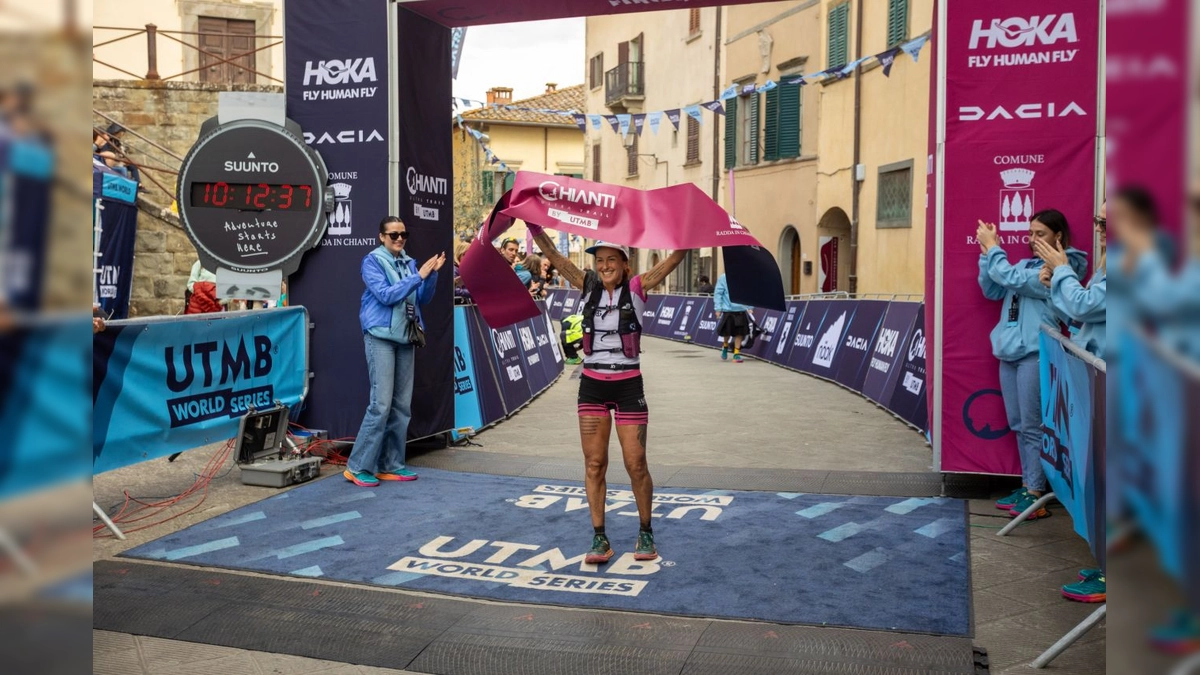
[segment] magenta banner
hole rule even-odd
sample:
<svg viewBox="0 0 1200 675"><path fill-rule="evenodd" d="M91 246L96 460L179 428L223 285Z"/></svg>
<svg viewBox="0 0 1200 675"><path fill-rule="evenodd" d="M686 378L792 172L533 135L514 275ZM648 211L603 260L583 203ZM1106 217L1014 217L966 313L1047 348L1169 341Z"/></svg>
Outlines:
<svg viewBox="0 0 1200 675"><path fill-rule="evenodd" d="M647 191L566 177L518 171L513 188L501 198L462 262L459 272L489 325L499 327L533 317L538 311L513 274L502 270L508 263L488 243L501 236L516 219L561 232L640 248L673 249L722 247L725 251L732 300L757 307L785 309L782 280L773 258L743 226L691 182Z"/></svg>
<svg viewBox="0 0 1200 675"><path fill-rule="evenodd" d="M931 330L941 315L942 333L930 330L941 349L940 414L932 431L942 471L1017 474L1019 467L1013 434L977 433L970 404L988 398L984 394L998 389L998 363L992 355L988 333L999 318L999 304L985 300L977 284L979 246L973 237L979 220L997 224L1001 243L1013 261L1029 257L1028 218L1040 209L1057 208L1068 217L1075 247L1090 252L1098 117L1099 4L1092 0L1017 0L1003 4L981 0L962 0L940 6L947 14L944 39L945 107L944 165L937 168L944 181L941 195L942 217L928 230L934 255L926 262L931 272ZM929 210L936 216L936 201Z"/></svg>
<svg viewBox="0 0 1200 675"><path fill-rule="evenodd" d="M1158 203L1162 228L1179 238L1184 222L1184 197L1187 156L1187 116L1190 105L1188 94L1189 70L1188 30L1191 23L1188 0L1158 0L1154 2L1110 2L1107 7L1106 60L1106 81L1107 187L1112 189L1135 184L1150 190Z"/></svg>

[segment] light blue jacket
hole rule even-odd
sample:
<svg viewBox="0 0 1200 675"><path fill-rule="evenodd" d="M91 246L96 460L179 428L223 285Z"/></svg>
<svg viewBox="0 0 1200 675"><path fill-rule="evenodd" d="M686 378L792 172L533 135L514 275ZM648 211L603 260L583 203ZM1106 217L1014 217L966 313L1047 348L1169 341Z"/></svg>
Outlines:
<svg viewBox="0 0 1200 675"><path fill-rule="evenodd" d="M1097 270L1085 288L1076 273L1069 265L1060 265L1054 269L1050 289L1050 300L1055 309L1068 319L1081 325L1071 327L1073 342L1093 355L1105 358L1107 304L1106 300L1107 278L1105 270Z"/></svg>
<svg viewBox="0 0 1200 675"><path fill-rule="evenodd" d="M714 311L722 313L731 312L745 312L750 310L751 307L732 302L729 295L728 285L726 275L722 274L718 279L714 288L713 294L714 300Z"/></svg>
<svg viewBox="0 0 1200 675"><path fill-rule="evenodd" d="M990 335L994 356L1002 361L1013 362L1038 352L1038 336L1041 323L1057 323L1057 317L1049 303L1050 291L1038 278L1044 262L1039 258L1028 258L1011 265L1004 250L998 246L994 246L979 258L979 284L986 298L993 300L1002 300L999 322L993 329ZM1066 251L1071 265L1080 275L1086 271L1086 254L1071 247Z"/></svg>
<svg viewBox="0 0 1200 675"><path fill-rule="evenodd" d="M428 304L433 298L436 286L437 272L433 272L423 282L419 275L415 261L405 253L395 258L382 244L364 257L361 266L361 276L366 287L361 298L359 319L362 331L378 337L407 344L408 318L406 304ZM419 308L416 315L420 321Z"/></svg>
<svg viewBox="0 0 1200 675"><path fill-rule="evenodd" d="M1141 256L1134 268L1132 290L1137 311L1155 324L1160 341L1171 349L1195 362L1200 362L1200 261L1193 259L1188 261L1178 275L1171 273L1166 259L1159 251L1151 251Z"/></svg>

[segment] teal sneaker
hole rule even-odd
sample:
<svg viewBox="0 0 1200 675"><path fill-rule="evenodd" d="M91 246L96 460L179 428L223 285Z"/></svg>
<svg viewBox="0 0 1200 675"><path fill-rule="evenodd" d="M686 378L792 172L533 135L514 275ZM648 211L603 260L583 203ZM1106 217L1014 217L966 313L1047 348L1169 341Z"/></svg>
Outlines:
<svg viewBox="0 0 1200 675"><path fill-rule="evenodd" d="M723 345L721 351L721 360L727 360L729 351L728 346Z"/></svg>
<svg viewBox="0 0 1200 675"><path fill-rule="evenodd" d="M584 563L598 565L607 563L614 554L606 534L595 534L593 538L592 546L586 555Z"/></svg>
<svg viewBox="0 0 1200 675"><path fill-rule="evenodd" d="M361 487L377 487L380 483L379 478L367 471L352 472L348 469L343 472L344 477L348 480Z"/></svg>
<svg viewBox="0 0 1200 675"><path fill-rule="evenodd" d="M1020 517L1023 512L1034 504L1040 498L1027 491L1022 497L1017 500L1009 511L1010 516L1014 518ZM1048 509L1043 505L1027 516L1026 520L1030 521L1048 517L1051 515Z"/></svg>
<svg viewBox="0 0 1200 675"><path fill-rule="evenodd" d="M382 481L412 481L417 479L418 475L414 472L405 468L397 471L383 472L376 474L376 478Z"/></svg>
<svg viewBox="0 0 1200 675"><path fill-rule="evenodd" d="M1069 600L1086 603L1102 603L1106 601L1106 580L1104 574L1098 570L1082 570L1081 575L1082 579L1075 583L1064 585L1061 590L1062 595Z"/></svg>
<svg viewBox="0 0 1200 675"><path fill-rule="evenodd" d="M1023 486L1013 491L1010 495L1009 495L996 501L995 505L997 509L1008 511L1011 510L1016 502L1027 493L1027 489Z"/></svg>
<svg viewBox="0 0 1200 675"><path fill-rule="evenodd" d="M637 541L634 553L634 559L640 561L655 560L658 556L655 546L653 532L640 531L638 535Z"/></svg>
<svg viewBox="0 0 1200 675"><path fill-rule="evenodd" d="M1176 611L1168 623L1151 630L1150 641L1154 647L1164 652L1176 655L1184 655L1200 651L1200 618L1195 614L1183 609Z"/></svg>

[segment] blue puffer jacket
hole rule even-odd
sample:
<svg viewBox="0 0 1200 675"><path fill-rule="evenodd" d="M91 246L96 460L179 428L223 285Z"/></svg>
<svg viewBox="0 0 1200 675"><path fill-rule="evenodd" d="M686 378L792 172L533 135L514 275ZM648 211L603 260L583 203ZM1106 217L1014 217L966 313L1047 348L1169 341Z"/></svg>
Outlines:
<svg viewBox="0 0 1200 675"><path fill-rule="evenodd" d="M366 287L361 298L359 319L362 331L381 337L387 337L387 333L394 335L405 335L407 330L407 315L403 304L406 299L410 303L428 304L433 298L436 286L437 272L433 272L422 282L415 261L405 253L395 258L382 244L364 257L361 266L361 276Z"/></svg>
<svg viewBox="0 0 1200 675"><path fill-rule="evenodd" d="M1011 265L1004 250L998 246L994 246L979 258L980 275L978 281L985 296L991 300L1002 300L999 322L993 329L990 335L994 356L1003 361L1013 362L1038 352L1038 336L1041 323L1057 323L1058 317L1049 304L1050 289L1041 283L1039 275L1044 263L1040 258L1028 258ZM1087 269L1086 254L1071 247L1067 252L1071 267L1081 276Z"/></svg>

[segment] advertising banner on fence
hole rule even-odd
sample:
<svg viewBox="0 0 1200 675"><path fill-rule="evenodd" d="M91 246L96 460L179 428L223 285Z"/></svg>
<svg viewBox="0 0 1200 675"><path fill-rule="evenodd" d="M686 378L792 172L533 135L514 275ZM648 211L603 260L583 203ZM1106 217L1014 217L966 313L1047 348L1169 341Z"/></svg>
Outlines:
<svg viewBox="0 0 1200 675"><path fill-rule="evenodd" d="M770 336L770 349L765 353L765 358L778 365L787 366L787 360L792 344L792 338L800 323L807 305L806 301L788 301L787 306L787 312L781 316L778 327L774 334Z"/></svg>
<svg viewBox="0 0 1200 675"><path fill-rule="evenodd" d="M561 316L556 318L561 319L579 313L582 309L581 292L577 290L571 289L566 291L561 311Z"/></svg>
<svg viewBox="0 0 1200 675"><path fill-rule="evenodd" d="M819 332L831 307L836 304L832 301L820 300L808 301L804 314L799 323L791 343L791 347L788 353L786 365L790 368L806 372L811 372L811 359Z"/></svg>
<svg viewBox="0 0 1200 675"><path fill-rule="evenodd" d="M905 358L907 342L913 331L914 324L920 307L920 303L900 302L890 302L867 363L867 374L862 387L863 395L883 405L887 405L900 372L899 366Z"/></svg>
<svg viewBox="0 0 1200 675"><path fill-rule="evenodd" d="M251 409L271 408L277 401L295 407L304 396L308 380L306 367L308 316L303 306L204 316L198 319L136 320L110 323L107 329L93 337L93 473L99 473L230 438L236 433L240 418Z"/></svg>
<svg viewBox="0 0 1200 675"><path fill-rule="evenodd" d="M86 397L88 376L87 357L91 346L82 316L57 323L47 322L38 326L0 331L0 427L4 432L6 448L0 455L0 499L70 481L80 481L89 476L85 455L79 446L88 436L91 419Z"/></svg>
<svg viewBox="0 0 1200 675"><path fill-rule="evenodd" d="M473 309L466 306L455 306L454 312L454 429L471 428L478 429L484 425L471 342L471 332L468 315Z"/></svg>
<svg viewBox="0 0 1200 675"><path fill-rule="evenodd" d="M999 4L982 0L965 0L939 5L946 18L947 33L939 36L945 60L944 103L945 116L944 161L936 168L945 186L927 213L938 216L937 200L941 202L941 219L927 229L935 254L926 264L937 273L928 276L926 298L941 298L940 314L930 314L930 330L941 320L942 334L934 334L943 375L933 388L941 407L935 411L940 426L932 430L938 471L1014 474L1019 470L1014 434L975 433L967 421L977 414L971 407L984 393L998 389L998 366L991 352L988 333L1000 316L999 303L985 300L977 284L980 247L975 237L978 220L996 224L1000 243L1013 261L1031 256L1028 235L1030 217L1039 210L1053 207L1063 212L1073 227L1072 245L1088 252L1094 196L1090 186L1095 173L1099 58L1100 5L1092 0L1060 0L1049 14L1043 3L1026 0Z"/></svg>
<svg viewBox="0 0 1200 675"><path fill-rule="evenodd" d="M469 331L469 340L475 372L475 382L477 391L482 422L481 426L485 427L505 417L507 413L502 395L496 356L490 330L481 320L474 306L463 308Z"/></svg>
<svg viewBox="0 0 1200 675"><path fill-rule="evenodd" d="M316 327L310 362L315 375L302 420L309 427L327 429L333 438L356 435L368 402L369 386L362 334L358 318L359 300L364 289L359 271L363 257L379 244L378 223L388 212L388 86L395 74L388 72L388 25L387 4L354 0L333 0L315 3L290 3L283 15L286 48L287 114L305 130L305 141L323 157L336 199L326 233L317 249L307 254L300 270L288 279L291 303L306 306ZM431 342L450 342L449 336L429 335ZM346 34L354 35L354 41L346 42Z"/></svg>
<svg viewBox="0 0 1200 675"><path fill-rule="evenodd" d="M754 357L766 359L766 355L773 346L780 326L780 319L784 312L766 309L754 309L752 313L755 321L761 332L750 350L743 350Z"/></svg>
<svg viewBox="0 0 1200 675"><path fill-rule="evenodd" d="M712 300L708 298L699 319L693 337L693 343L706 346L715 346L720 344L720 339L716 334L716 330L718 323L718 319L716 318Z"/></svg>
<svg viewBox="0 0 1200 675"><path fill-rule="evenodd" d="M1071 515L1076 533L1090 543L1093 532L1089 525L1096 499L1092 451L1093 445L1092 385L1094 368L1069 352L1061 342L1043 332L1040 336L1040 364L1042 426L1043 438L1041 461L1049 484L1056 497Z"/></svg>
<svg viewBox="0 0 1200 675"><path fill-rule="evenodd" d="M650 334L660 337L672 337L673 328L680 318L684 298L679 296L664 296L656 314L655 321L650 325L643 325L644 330Z"/></svg>
<svg viewBox="0 0 1200 675"><path fill-rule="evenodd" d="M869 356L888 306L888 302L880 300L860 300L855 303L855 308L841 347L837 361L836 381L855 391L861 391L865 381Z"/></svg>
<svg viewBox="0 0 1200 675"><path fill-rule="evenodd" d="M679 306L675 320L670 329L668 337L681 341L691 341L696 328L706 308L711 302L711 298L693 297L685 297Z"/></svg>
<svg viewBox="0 0 1200 675"><path fill-rule="evenodd" d="M522 356L522 347L518 333L519 322L500 329L490 329L492 349L497 367L499 385L504 402L506 414L510 415L531 399L531 391L525 361Z"/></svg>
<svg viewBox="0 0 1200 675"><path fill-rule="evenodd" d="M896 378L891 389L885 392L889 397L885 406L913 425L923 430L929 431L927 387L928 377L926 365L927 341L925 334L925 307L921 306L903 348L903 360L897 364Z"/></svg>

